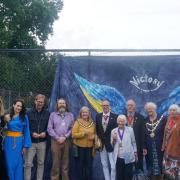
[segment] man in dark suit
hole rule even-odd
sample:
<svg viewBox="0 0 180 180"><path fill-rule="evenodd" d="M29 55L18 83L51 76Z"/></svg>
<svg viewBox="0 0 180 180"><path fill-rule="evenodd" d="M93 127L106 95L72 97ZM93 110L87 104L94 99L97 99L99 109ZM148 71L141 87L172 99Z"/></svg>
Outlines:
<svg viewBox="0 0 180 180"><path fill-rule="evenodd" d="M100 153L100 157L103 169L105 180L115 180L115 164L113 156L113 148L110 141L111 131L113 129L117 127L117 115L111 112L110 111L110 105L108 100L103 100L101 103L101 104L103 111L103 112L96 115L96 128L97 134L100 139L102 142L103 148L101 152ZM110 161L110 165L111 172L110 174L109 167L109 163Z"/></svg>
<svg viewBox="0 0 180 180"><path fill-rule="evenodd" d="M126 114L128 122L127 122L129 127L130 125L133 128L135 136L137 148L138 157L138 161L135 168L140 169L143 171L143 152L144 134L144 130L145 122L144 117L140 114L136 112L136 104L134 100L131 99L127 101L126 105L127 110L127 114Z"/></svg>

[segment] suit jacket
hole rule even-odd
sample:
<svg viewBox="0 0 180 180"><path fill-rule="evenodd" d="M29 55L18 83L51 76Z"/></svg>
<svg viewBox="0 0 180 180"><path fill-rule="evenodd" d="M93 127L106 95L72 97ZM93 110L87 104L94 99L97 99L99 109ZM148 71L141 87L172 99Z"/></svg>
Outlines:
<svg viewBox="0 0 180 180"><path fill-rule="evenodd" d="M136 112L135 111L134 117L134 121L133 125L132 129L133 128L136 141L137 149L140 154L140 152L142 153L143 146L144 142L144 133L145 121L144 117L140 114ZM127 114L126 115L127 117Z"/></svg>
<svg viewBox="0 0 180 180"><path fill-rule="evenodd" d="M102 125L102 117L103 113L100 113L96 115L96 131L98 136L101 140L102 141L102 145L105 146L107 152L112 152L113 150L113 148L111 144L111 133L112 129L116 128L117 126L117 115L113 113L110 112L109 123L108 121L107 127L105 133Z"/></svg>

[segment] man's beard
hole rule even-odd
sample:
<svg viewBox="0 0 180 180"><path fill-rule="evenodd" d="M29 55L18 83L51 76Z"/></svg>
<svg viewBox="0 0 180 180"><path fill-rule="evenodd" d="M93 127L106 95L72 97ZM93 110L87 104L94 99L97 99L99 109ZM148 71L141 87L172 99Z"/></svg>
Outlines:
<svg viewBox="0 0 180 180"><path fill-rule="evenodd" d="M64 107L60 107L59 109L59 113L62 114L64 114L66 112L66 108Z"/></svg>

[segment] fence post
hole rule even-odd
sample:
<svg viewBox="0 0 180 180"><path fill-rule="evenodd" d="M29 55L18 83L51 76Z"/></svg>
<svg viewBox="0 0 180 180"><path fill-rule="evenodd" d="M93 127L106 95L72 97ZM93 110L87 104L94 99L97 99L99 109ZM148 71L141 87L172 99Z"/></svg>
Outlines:
<svg viewBox="0 0 180 180"><path fill-rule="evenodd" d="M11 105L11 96L12 94L10 89L9 91L8 104L8 109L10 109Z"/></svg>

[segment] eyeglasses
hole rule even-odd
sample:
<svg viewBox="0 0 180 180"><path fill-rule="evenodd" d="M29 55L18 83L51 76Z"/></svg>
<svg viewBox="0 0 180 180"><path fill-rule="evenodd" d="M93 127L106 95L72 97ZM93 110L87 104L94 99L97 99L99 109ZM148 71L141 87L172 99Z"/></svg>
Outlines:
<svg viewBox="0 0 180 180"><path fill-rule="evenodd" d="M37 101L37 103L43 104L45 102L41 101Z"/></svg>
<svg viewBox="0 0 180 180"><path fill-rule="evenodd" d="M104 107L109 107L109 105L101 105Z"/></svg>

